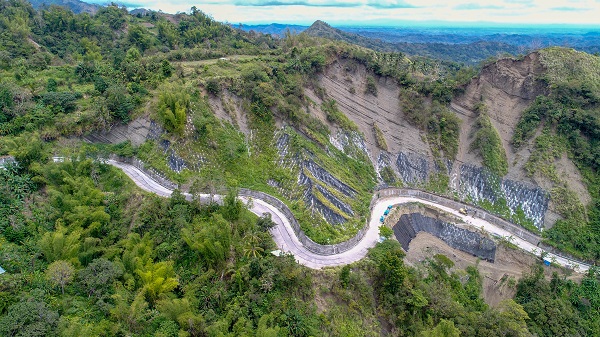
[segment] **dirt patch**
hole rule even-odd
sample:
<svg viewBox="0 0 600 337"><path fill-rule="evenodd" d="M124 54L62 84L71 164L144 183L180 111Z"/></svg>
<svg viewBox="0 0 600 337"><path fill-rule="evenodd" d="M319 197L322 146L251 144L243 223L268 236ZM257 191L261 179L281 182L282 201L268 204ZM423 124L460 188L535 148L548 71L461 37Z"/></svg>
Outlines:
<svg viewBox="0 0 600 337"><path fill-rule="evenodd" d="M496 252L496 258L494 263L483 261L467 253L452 248L436 237L428 233L420 232L410 243L405 262L410 265L418 267L427 259L437 254L443 254L452 260L455 264L454 269L464 269L469 266L477 266L483 279L483 298L489 305L494 306L504 299L513 298L516 291L515 285L521 277L529 272L534 264L539 263L539 259L528 253L499 245ZM563 269L545 267L545 273L549 276L555 271L563 274ZM574 278L581 277L573 274Z"/></svg>
<svg viewBox="0 0 600 337"><path fill-rule="evenodd" d="M219 119L226 121L238 127L240 131L244 133L247 137L250 133L250 130L246 113L242 107L242 100L227 90L225 90L218 96L208 95L208 102L212 110Z"/></svg>

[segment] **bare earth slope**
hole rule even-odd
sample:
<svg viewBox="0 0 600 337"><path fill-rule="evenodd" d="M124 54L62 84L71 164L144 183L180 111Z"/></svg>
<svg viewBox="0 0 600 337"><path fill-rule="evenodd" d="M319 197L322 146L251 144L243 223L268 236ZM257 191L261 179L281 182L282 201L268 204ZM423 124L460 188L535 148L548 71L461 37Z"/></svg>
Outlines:
<svg viewBox="0 0 600 337"><path fill-rule="evenodd" d="M399 87L393 79L375 77L378 95L376 96L366 92L367 76L371 76L363 65L350 65L344 61L336 61L327 68L319 78L319 83L325 90L330 98L336 101L340 111L356 124L365 137L366 143L372 158L375 162L381 151L378 147L373 130L373 122L383 131L389 152L396 153L403 151L418 153L427 156L431 156L431 152L420 131L416 128L407 123L401 108L399 98ZM311 90L307 90L305 94L319 105L323 102Z"/></svg>
<svg viewBox="0 0 600 337"><path fill-rule="evenodd" d="M499 132L507 157L510 167L508 177L519 180L524 179L520 171L524 162L522 157L526 155L527 149L515 153L510 143L514 129L518 122L524 109L528 107L538 95L546 93L545 85L535 79L543 72L543 68L539 61L538 55L534 53L527 56L522 60L504 59L488 65L483 68L480 75L472 80L465 88L465 93L452 102L452 107L457 111L471 113L469 117L459 114L463 120L461 145L457 159L461 161L481 164L481 159L468 152L470 142L466 143L462 141L466 132L467 136L472 129L476 115L472 111L476 104L482 102L487 106L489 115L493 125Z"/></svg>
<svg viewBox="0 0 600 337"><path fill-rule="evenodd" d="M485 66L479 76L475 77L466 87L464 94L453 100L451 108L463 122L461 129L459 150L456 161L482 165L481 158L468 151L472 141L473 128L477 115L473 108L482 101L487 107L490 119L493 125L499 133L507 156L509 168L506 178L533 183L548 191L555 186L549 179L539 176L527 177L524 167L532 152L533 144L532 140L516 152L510 143L516 126L524 110L531 105L538 95L548 95L548 90L544 83L538 79L546 71L540 61L539 53L532 53L519 60L509 58L503 59ZM583 204L588 204L590 197L579 172L573 163L565 155L554 163L560 175L565 179L570 189L576 192Z"/></svg>

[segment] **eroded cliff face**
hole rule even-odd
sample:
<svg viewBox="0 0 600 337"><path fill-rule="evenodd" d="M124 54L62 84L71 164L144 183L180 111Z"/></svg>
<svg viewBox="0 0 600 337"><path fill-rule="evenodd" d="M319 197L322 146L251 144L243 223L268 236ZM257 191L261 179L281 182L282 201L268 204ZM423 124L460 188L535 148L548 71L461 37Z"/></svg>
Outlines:
<svg viewBox="0 0 600 337"><path fill-rule="evenodd" d="M523 112L533 101L537 96L547 94L547 90L544 83L538 79L544 70L539 60L538 54L533 53L528 55L521 60L503 59L485 66L479 76L475 77L464 89L464 94L453 100L451 106L463 122L459 152L456 159L466 163L481 165L481 158L469 150L472 139L470 138L477 115L475 111L475 106L481 103L485 104L491 123L498 132L509 163L508 177L517 180L528 180L523 171L523 166L529 156L530 149L525 147L516 153L510 143L516 126Z"/></svg>
<svg viewBox="0 0 600 337"><path fill-rule="evenodd" d="M377 172L380 185L385 185L383 176L393 172L395 180L406 186L424 188L433 177L446 176L449 183L447 194L477 203L487 202L491 203L504 202L512 213L522 212L539 227L543 226L547 214L552 222L556 219L548 193L554 186L553 182L543 177L528 176L524 169L533 149L532 141L515 152L510 142L516 125L524 109L528 107L537 96L547 94L547 90L543 83L537 80L544 71L537 54L533 53L519 60L504 59L488 65L464 87L464 93L451 102L450 108L461 120L458 154L453 162L434 157L427 141L426 134L408 122L399 98L400 86L392 79L372 75L364 66L341 59L333 62L314 80L319 90L312 86L304 90L308 102L307 111L330 128L330 144L353 158L363 157L370 161ZM356 211L344 201L355 196L348 184L332 174L308 156L295 157L293 163L282 158L290 157L287 135L274 137L282 159L278 164L298 171L298 184L303 190L302 198L311 209L320 213L330 224L342 223L355 216ZM203 165L201 156L181 158L177 154L177 145L161 139L162 129L145 117L125 126L117 127L109 132L99 133L87 136L89 141L118 143L129 139L137 146L147 139L156 139L164 152L170 168L179 173L184 167L195 171ZM498 132L508 159L508 174L504 177L495 177L482 168L482 158L471 149L476 118L475 106L481 103L486 105L491 123ZM210 97L209 104L218 117L237 126L248 138L251 134L241 99L228 91L220 97ZM577 168L564 155L555 165L559 173L577 193L585 205L590 199ZM340 111L356 124L358 131L341 130L338 126L329 122L321 106L324 100L334 99ZM367 88L367 79L370 75L375 79L377 95L373 95ZM386 145L384 150L376 138L375 126L381 130ZM285 121L278 120L278 126L285 125Z"/></svg>
<svg viewBox="0 0 600 337"><path fill-rule="evenodd" d="M400 89L393 80L372 75L363 67L340 60L330 65L318 79L319 85L325 90L327 97L336 100L340 110L353 121L364 136L364 145L383 185L382 172L386 167L392 169L404 186L425 187L434 173L447 175L450 182L448 193L479 204L484 202L505 204L512 213L522 212L539 228L543 228L550 205L549 192L554 184L543 177L529 177L523 168L532 152L532 143L516 152L510 143L515 128L523 112L537 96L547 94L548 90L543 82L538 81L544 70L537 53L532 53L519 60L503 59L485 66L479 75L466 85L463 94L451 102L451 109L461 120L458 155L455 160L446 162L433 157L424 133L408 123L398 97ZM508 159L509 169L506 177L495 177L482 167L482 158L471 147L477 113L474 106L481 103L485 104L492 124L499 134ZM581 176L574 166L558 163L559 170L566 176L585 204L589 198L583 185ZM306 88L306 95L315 103L310 108L311 112L329 126L333 133L337 131L336 126L328 123L319 107L322 101L312 90ZM379 147L373 129L375 123L382 131L388 148L384 150ZM367 76L374 76L377 86L377 96L370 94L366 89ZM552 214L552 222L557 218Z"/></svg>

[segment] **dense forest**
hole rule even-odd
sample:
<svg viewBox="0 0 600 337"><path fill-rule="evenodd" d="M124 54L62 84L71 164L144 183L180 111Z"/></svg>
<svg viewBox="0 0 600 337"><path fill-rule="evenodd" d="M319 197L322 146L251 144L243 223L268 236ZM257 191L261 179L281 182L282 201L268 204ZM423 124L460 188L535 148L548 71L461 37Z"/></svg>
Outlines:
<svg viewBox="0 0 600 337"><path fill-rule="evenodd" d="M538 265L512 286L517 295L491 308L482 297L482 277L475 265L462 270L444 255L437 255L414 267L404 263L400 243L388 239L376 245L364 260L347 266L314 271L298 264L292 256L270 254L276 247L268 231L273 225L269 217L255 217L236 197L236 187L249 187L277 194L289 203L295 195L282 195L278 188L296 180L296 176L280 167L273 141L277 121L285 120L291 130L291 146L302 148L351 183L360 196L349 202L360 213L343 231L326 226L305 229L316 241L345 240L363 224L376 176L358 153L350 157L326 147L330 130L303 109L308 102L301 89L306 86L321 91L312 78L338 57L366 67L375 75L391 77L406 87L402 98L414 104L412 123L426 131L439 159L456 156L458 126L445 106L476 73L476 69L425 58L409 58L399 53L381 53L339 42L291 34L279 40L267 35L247 33L215 21L194 6L188 14L172 15L154 12L131 16L125 8L113 5L100 8L95 14L76 14L55 5L37 11L21 0L0 1L0 155L10 155L17 161L0 170L0 265L6 272L0 275L0 336L558 336L592 336L600 334L600 272L593 268L577 282L557 273L548 279ZM598 153L598 94L597 79L575 83L553 82L560 74L546 79L557 88L548 99L540 98L524 115L513 143L517 147L543 122L552 137L563 137L590 181L597 185ZM173 139L204 155L205 167L198 172L169 170L159 143L102 145L83 143L78 136L124 123L149 113ZM187 201L179 190L169 200L142 191L121 171L94 159L109 153L139 157L180 184L196 182L195 199ZM584 214L572 213L548 237L576 254L597 259L598 242L578 243L599 232L597 207ZM221 123L208 106L208 97L231 91L243 98L255 136L248 142L231 124ZM334 100L323 103L327 120L351 132L356 126L338 110ZM222 204L201 204L196 193L228 186L230 191ZM290 205L303 224L315 218L299 203ZM578 233L572 226L584 221L586 232ZM218 59L241 56L237 63ZM371 95L377 95L376 86L366 85ZM572 243L560 235L581 238ZM352 168L351 174L339 166Z"/></svg>

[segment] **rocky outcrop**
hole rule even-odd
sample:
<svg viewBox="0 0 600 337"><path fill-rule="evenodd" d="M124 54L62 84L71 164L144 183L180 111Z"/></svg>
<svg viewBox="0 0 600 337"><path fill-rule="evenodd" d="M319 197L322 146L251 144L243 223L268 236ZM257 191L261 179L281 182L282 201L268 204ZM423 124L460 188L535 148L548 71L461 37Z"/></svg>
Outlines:
<svg viewBox="0 0 600 337"><path fill-rule="evenodd" d="M417 233L423 231L431 234L441 239L451 247L471 254L489 262L494 262L496 249L496 244L491 240L478 233L470 231L447 222L417 213L401 214L399 221L392 227L396 238L400 243L405 251L408 251L409 243L416 237Z"/></svg>
<svg viewBox="0 0 600 337"><path fill-rule="evenodd" d="M340 199L337 195L352 198L357 195L357 191L352 188L330 173L314 161L311 157L310 153L290 153L290 135L286 132L281 132L274 141L279 152L280 158L279 164L284 167L297 168L299 172L298 179L298 185L303 187L303 199L306 204L312 211L317 212L330 224L341 224L346 222L348 218L353 217L355 214L350 205Z"/></svg>
<svg viewBox="0 0 600 337"><path fill-rule="evenodd" d="M126 125L117 125L112 127L108 130L94 132L84 136L83 138L89 142L98 143L116 144L129 141L135 146L139 146L148 139L158 139L164 131L159 125L145 117L142 117L134 120Z"/></svg>
<svg viewBox="0 0 600 337"><path fill-rule="evenodd" d="M483 201L488 201L494 204L504 200L511 212L515 213L518 209L522 210L527 218L531 219L536 227L543 228L545 214L548 209L549 199L549 194L541 188L528 184L507 179L499 178L483 168L469 165L461 165L460 172L458 194L464 200L471 200L476 203Z"/></svg>
<svg viewBox="0 0 600 337"><path fill-rule="evenodd" d="M451 193L455 193L463 200L478 204L485 201L495 204L505 203L512 215L520 209L528 219L532 220L535 226L542 229L549 202L549 193L534 185L509 179L504 179L493 174L481 167L466 164L454 163L457 167L457 173L452 178L451 187ZM432 173L440 173L449 174L453 164L447 160L443 166L431 161L425 156L413 153L399 152L396 162L396 168L404 185L417 187L425 185Z"/></svg>
<svg viewBox="0 0 600 337"><path fill-rule="evenodd" d="M0 168L4 168L5 166L12 165L16 164L14 157L10 156L0 156Z"/></svg>
<svg viewBox="0 0 600 337"><path fill-rule="evenodd" d="M352 197L356 196L357 192L349 186L341 181L310 159L303 161L302 167L307 169L311 174L314 177L325 184L332 187L347 196Z"/></svg>

